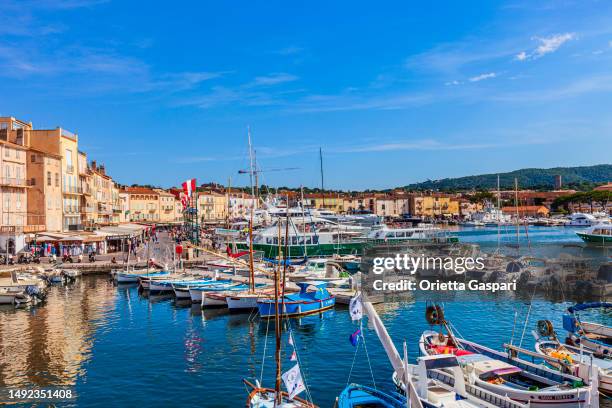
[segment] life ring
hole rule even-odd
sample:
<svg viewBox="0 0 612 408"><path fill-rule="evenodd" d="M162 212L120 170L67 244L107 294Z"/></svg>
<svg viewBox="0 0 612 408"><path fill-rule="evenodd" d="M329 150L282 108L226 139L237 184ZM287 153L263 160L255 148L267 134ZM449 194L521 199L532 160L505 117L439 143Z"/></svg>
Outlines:
<svg viewBox="0 0 612 408"><path fill-rule="evenodd" d="M438 325L444 323L444 312L442 307L438 305L431 305L426 308L426 319L429 324L434 325Z"/></svg>
<svg viewBox="0 0 612 408"><path fill-rule="evenodd" d="M544 337L548 337L553 335L554 334L554 330L552 322L549 320L539 320L537 323L537 330L539 335Z"/></svg>

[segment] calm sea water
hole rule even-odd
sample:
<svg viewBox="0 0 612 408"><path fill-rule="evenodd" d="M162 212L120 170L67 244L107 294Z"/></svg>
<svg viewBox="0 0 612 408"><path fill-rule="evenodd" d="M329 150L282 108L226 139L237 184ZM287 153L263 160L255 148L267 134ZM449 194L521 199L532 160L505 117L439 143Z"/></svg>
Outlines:
<svg viewBox="0 0 612 408"><path fill-rule="evenodd" d="M135 286L115 286L105 277L82 277L74 285L54 287L45 305L22 309L0 308L0 387L71 386L79 396L71 403L57 403L56 406L101 407L145 406L154 407L188 406L226 407L243 406L247 394L242 378L263 378L263 385L273 386L274 367L273 363L274 341L273 324L248 314L229 314L223 310L203 311L196 307L182 305L167 297L144 297ZM378 310L398 348L406 340L411 360L418 356L418 339L422 331L429 328L424 318L426 300L444 301L447 317L464 337L498 349L513 338L515 344L520 342L524 326L523 347L532 348L533 339L530 333L538 319L551 319L561 332L561 316L571 302L555 302L539 297L532 299L517 298L512 295L486 296L463 293L437 295L418 294L406 301L377 305ZM358 349L349 344L349 336L358 328L350 319L346 307L339 306L323 315L291 320L290 325L304 375L314 402L323 407L332 407L335 398L349 381L391 389L391 367L374 332L365 327L365 341ZM283 338L283 371L295 364L288 359L291 351L285 334ZM592 315L594 320L612 323L612 315ZM486 243L483 232L474 231L474 236ZM573 239L569 233L562 231L568 239Z"/></svg>

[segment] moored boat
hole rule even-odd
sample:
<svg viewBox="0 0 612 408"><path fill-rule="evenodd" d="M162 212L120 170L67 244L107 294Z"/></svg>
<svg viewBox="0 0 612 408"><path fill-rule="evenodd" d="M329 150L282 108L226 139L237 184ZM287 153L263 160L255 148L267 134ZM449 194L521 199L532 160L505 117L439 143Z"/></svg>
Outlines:
<svg viewBox="0 0 612 408"><path fill-rule="evenodd" d="M598 398L597 390L585 385L581 378L568 374L564 374L552 369L514 357L510 354L496 351L474 342L458 338L452 331L444 318L442 309L438 306L429 306L427 312L428 322L444 328L447 332L427 330L423 332L419 344L421 352L425 355L445 355L450 354L456 356L459 363L470 382L479 387L497 395L506 396L519 403L529 403L531 407L543 408L548 407L559 407L568 408L573 407L598 406L594 400Z"/></svg>
<svg viewBox="0 0 612 408"><path fill-rule="evenodd" d="M327 289L327 282L317 281L301 282L297 283L300 288L300 293L287 294L278 299L279 313L284 317L301 316L321 312L334 307L335 303L335 296L329 293ZM274 317L275 314L276 304L274 299L265 299L257 301L258 308L260 316L266 318Z"/></svg>
<svg viewBox="0 0 612 408"><path fill-rule="evenodd" d="M605 244L612 244L612 224L598 224L590 228L583 232L576 232L576 235L584 241L588 243Z"/></svg>

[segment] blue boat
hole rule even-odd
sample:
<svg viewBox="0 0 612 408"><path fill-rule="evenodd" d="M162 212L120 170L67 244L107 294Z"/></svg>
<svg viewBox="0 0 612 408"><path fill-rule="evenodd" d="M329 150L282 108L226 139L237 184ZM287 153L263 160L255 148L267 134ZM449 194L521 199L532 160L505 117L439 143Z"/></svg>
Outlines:
<svg viewBox="0 0 612 408"><path fill-rule="evenodd" d="M149 285L149 292L166 292L173 291L175 286L183 285L190 286L207 286L211 285L218 286L228 285L233 282L230 280L222 280L203 279L199 280L186 281L176 280L159 280L151 281Z"/></svg>
<svg viewBox="0 0 612 408"><path fill-rule="evenodd" d="M577 304L568 308L568 314L563 315L563 327L569 333L566 341L569 345L577 347L581 345L598 357L604 357L609 358L612 354L612 327L607 326L598 323L582 321L579 316L579 312L593 309L612 309L612 303L606 302L592 302L588 303Z"/></svg>
<svg viewBox="0 0 612 408"><path fill-rule="evenodd" d="M337 402L337 408L377 407L384 408L405 408L407 405L406 397L396 392L388 393L367 386L356 384L349 384L342 392L339 396Z"/></svg>
<svg viewBox="0 0 612 408"><path fill-rule="evenodd" d="M310 282L300 282L296 284L300 287L300 292L286 295L278 300L279 315L286 317L301 316L320 312L334 307L335 303L335 296L329 293L327 289L327 282L319 281L314 281ZM262 299L257 301L260 316L268 318L275 316L276 304L273 299Z"/></svg>

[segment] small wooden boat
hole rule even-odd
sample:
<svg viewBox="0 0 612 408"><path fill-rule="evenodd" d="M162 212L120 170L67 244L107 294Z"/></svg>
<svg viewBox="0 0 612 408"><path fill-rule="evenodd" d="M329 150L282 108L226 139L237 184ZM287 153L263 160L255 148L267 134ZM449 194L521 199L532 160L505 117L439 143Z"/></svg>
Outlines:
<svg viewBox="0 0 612 408"><path fill-rule="evenodd" d="M155 277L169 275L170 273L169 271L165 271L153 272L149 271L145 270L133 270L126 272L121 272L117 271L113 274L114 280L118 283L137 283L140 277L148 276L149 277Z"/></svg>
<svg viewBox="0 0 612 408"><path fill-rule="evenodd" d="M190 296L192 303L196 303L203 304L204 294L211 292L219 292L236 290L237 291L241 291L245 290L248 286L242 283L235 282L231 281L217 281L215 282L222 282L218 284L203 285L199 285L190 287L189 290Z"/></svg>
<svg viewBox="0 0 612 408"><path fill-rule="evenodd" d="M300 292L286 295L278 299L279 309L279 313L284 317L301 316L320 312L334 307L335 303L335 296L329 293L327 289L327 282L316 281L310 282L300 282L296 284L300 287ZM275 299L263 299L257 301L260 316L266 318L274 317L276 306Z"/></svg>
<svg viewBox="0 0 612 408"><path fill-rule="evenodd" d="M561 407L566 408L592 406L593 398L598 398L596 389L594 395L591 386L585 386L580 378L572 375L564 374L552 369L514 357L507 353L500 352L467 340L458 338L452 331L444 318L443 312L440 306L429 306L427 310L428 322L433 325L440 325L447 333L428 330L423 332L419 344L421 352L425 355L443 355L450 354L456 356L466 376L475 385L489 392L502 396L506 396L519 403L529 403L531 407L541 408L550 407Z"/></svg>
<svg viewBox="0 0 612 408"><path fill-rule="evenodd" d="M590 381L588 370L583 369L591 364L597 367L599 379L599 391L608 396L612 396L612 360L610 356L604 357L596 357L587 349L560 343L554 330L551 322L547 320L538 321L537 330L533 332L536 341L534 346L537 353L546 357L545 362L555 368L563 372L576 375L580 377L586 382Z"/></svg>
<svg viewBox="0 0 612 408"><path fill-rule="evenodd" d="M6 288L0 289L0 304L18 305L22 304L26 304L31 301L31 297L26 293L22 290L17 290Z"/></svg>
<svg viewBox="0 0 612 408"><path fill-rule="evenodd" d="M612 355L612 328L604 325L592 322L585 322L580 319L579 312L592 309L612 309L612 303L604 302L592 302L588 303L577 304L568 308L567 313L563 317L563 327L568 333L566 343L577 347L581 345L596 356L607 357Z"/></svg>
<svg viewBox="0 0 612 408"><path fill-rule="evenodd" d="M316 408L318 407L308 401L296 396L290 399L288 393L284 391L280 391L281 397L281 401L277 402L277 392L273 389L261 387L252 383L245 379L243 381L250 390L247 400L246 407L251 408Z"/></svg>
<svg viewBox="0 0 612 408"><path fill-rule="evenodd" d="M336 408L352 408L369 407L392 408L406 408L407 404L406 397L398 393L388 393L367 386L355 384L349 384L342 392L338 398L336 404Z"/></svg>
<svg viewBox="0 0 612 408"><path fill-rule="evenodd" d="M177 286L202 287L206 287L212 285L216 286L232 284L232 280L215 280L207 278L205 279L193 279L193 277L188 277L184 279L174 280L154 280L150 282L149 292L154 293L166 292L170 292L174 293L174 287Z"/></svg>

